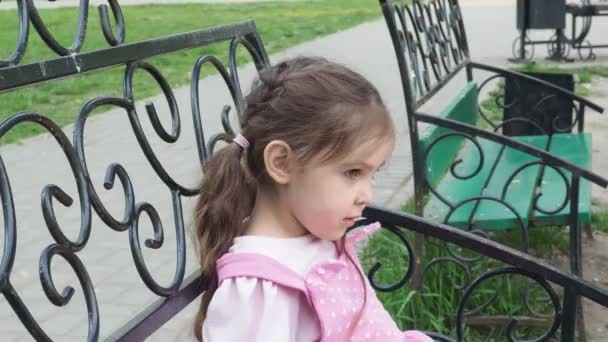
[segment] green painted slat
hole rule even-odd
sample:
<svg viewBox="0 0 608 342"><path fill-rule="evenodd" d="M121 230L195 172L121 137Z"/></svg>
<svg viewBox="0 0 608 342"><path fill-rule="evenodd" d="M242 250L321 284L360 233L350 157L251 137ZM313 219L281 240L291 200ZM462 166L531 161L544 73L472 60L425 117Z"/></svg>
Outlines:
<svg viewBox="0 0 608 342"><path fill-rule="evenodd" d="M532 210L532 202L534 197L536 185L539 179L541 166L534 165L521 170L509 185L505 200L518 213L522 220L521 224L514 212L503 204L487 200L481 202L475 214L475 219L478 223L478 228L485 230L498 230L526 226ZM504 152L499 160L496 168L485 190L484 195L500 198L503 189L506 183L516 170L525 164L537 160L537 158L526 153L510 148L505 148ZM548 140L548 136L520 136L513 139L531 145L545 151Z"/></svg>
<svg viewBox="0 0 608 342"><path fill-rule="evenodd" d="M551 143L550 151L564 159L579 166L587 169L591 169L591 151L592 147L591 138L591 134L587 133L575 134L566 134L555 134ZM560 175L547 167L542 181L541 188L543 195L539 200L539 207L546 209L556 209L563 200L565 193L564 183ZM579 197L579 222L584 223L589 223L591 219L590 207L591 203L591 185L589 181L581 179ZM535 225L564 225L568 223L568 217L570 213L569 203L563 210L556 214L548 215L535 211ZM571 173L565 172L569 182L571 182Z"/></svg>
<svg viewBox="0 0 608 342"><path fill-rule="evenodd" d="M471 178L463 180L456 178L448 171L442 179L436 188L438 193L454 204L462 200L477 196L481 193L486 180L491 171L497 157L500 151L500 145L485 140L481 140L480 145L483 151L484 158L484 162L480 171L477 175ZM480 155L473 143L467 140L459 154L459 158L462 158L462 162L456 168L457 175L468 175L473 173L479 165L480 159ZM424 209L424 216L436 222L443 222L450 209L434 195L430 195L430 199ZM456 210L452 215L447 223L454 226L464 228L471 212L473 208L474 203L468 203Z"/></svg>
<svg viewBox="0 0 608 342"><path fill-rule="evenodd" d="M453 137L445 140L433 147L425 163L430 183L435 185L445 173L456 155L463 145L464 138ZM463 89L448 105L439 115L441 117L454 120L473 125L475 125L477 120L477 102L478 90L476 82L469 82ZM433 142L436 138L450 130L442 127L434 126L430 126L425 129L421 129L419 137L419 152L422 157L427 146Z"/></svg>
<svg viewBox="0 0 608 342"><path fill-rule="evenodd" d="M479 156L474 145L460 137L450 137L437 144L432 150L425 162L425 172L430 183L435 185L438 192L453 203L482 194L483 187L501 150L499 145L486 141L480 142L486 159L480 173L471 179L460 180L448 172L457 155L464 160L456 169L459 174L469 174L478 166ZM524 222L528 221L540 167L533 166L523 170L510 186L505 200L513 206ZM590 168L591 142L589 134L558 134L553 137L551 152L582 167ZM536 158L509 148L505 149L483 194L499 197L507 178L519 167ZM458 96L456 96L439 116L474 125L477 120L477 104L478 88L474 82L469 82ZM492 230L512 228L519 226L517 218L508 208L495 202L483 201L476 210L474 220L481 229ZM563 182L557 173L549 169L542 180L544 194L539 203L543 208L557 208L555 201L563 199L564 193ZM432 194L424 210L424 216L433 220L442 222L449 211L448 207ZM581 186L579 213L580 222L585 223L590 221L590 183L583 180ZM423 154L427 146L441 135L451 131L434 126L420 131L419 153ZM536 211L534 220L537 225L566 224L569 211L568 207L557 214L546 215ZM464 205L454 212L448 222L451 226L465 227L475 204L471 202ZM528 137L514 137L514 139L530 144L540 149L546 149L547 136L530 136Z"/></svg>
<svg viewBox="0 0 608 342"><path fill-rule="evenodd" d="M524 153L506 147L498 160L498 166L492 170L502 149L502 145L481 139L480 144L484 152L484 165L477 176L462 181L448 172L444 177L437 188L438 192L453 203L481 195L485 183L491 171L494 171L484 194L499 197L503 186L511 174L518 168L528 162L535 160L535 158ZM525 223L527 221L538 175L539 167L532 166L524 170L513 182L507 193L506 199L522 217ZM475 219L480 229L500 229L518 227L517 218L511 211L504 212L504 206L487 201L482 201L476 211ZM461 175L470 174L479 164L479 155L472 143L468 142L458 156L464 160L455 170ZM432 194L430 199L425 207L424 216L438 222L443 222L449 211L448 207ZM447 223L452 226L463 228L467 226L471 212L474 208L476 202L469 202L456 210L450 217ZM533 136L531 137L515 137L515 139L542 149L546 148L547 136Z"/></svg>

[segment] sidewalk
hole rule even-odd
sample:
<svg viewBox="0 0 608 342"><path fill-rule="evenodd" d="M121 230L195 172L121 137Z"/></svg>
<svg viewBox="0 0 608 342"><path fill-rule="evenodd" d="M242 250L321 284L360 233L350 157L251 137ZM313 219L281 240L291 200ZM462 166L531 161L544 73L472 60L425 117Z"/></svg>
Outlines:
<svg viewBox="0 0 608 342"><path fill-rule="evenodd" d="M28 196L15 196L19 229L17 255L11 281L38 322L53 339L59 341L82 341L86 335L86 306L77 280L59 257L54 262L54 280L59 290L68 285L75 287L76 293L70 304L60 310L51 305L41 288L37 273L40 253L51 241L40 211L39 193L46 184L57 184L75 198L75 204L68 209L56 204L60 224L73 240L77 235L80 223L79 201L63 152L46 135L28 139L22 143L2 147L2 157L10 175L14 194L21 193ZM385 170L377 177L378 182L374 189L375 203L399 210L411 192L409 182L412 171L408 132L398 71L389 35L382 19L300 45L269 57L272 62L291 56L310 54L320 55L345 64L362 73L377 86L394 118L399 135L394 153ZM127 170L133 183L137 202L147 201L157 208L164 226L165 245L158 250L145 249L145 260L155 279L165 286L172 278L176 251L171 197L140 151L124 112L115 110L89 118L85 129L87 161L92 180L103 202L114 216L122 216L122 190L118 181L114 190L106 191L101 187L107 166L113 162L120 162ZM88 246L79 254L95 285L101 320L101 341L156 298L141 281L135 269L129 249L128 233L111 231L93 213L93 229ZM514 2L509 0L462 0L464 16L473 60L494 65L505 65L507 57L511 57L511 44L516 35ZM145 115L141 119L150 142L168 172L184 185L195 185L200 175L190 114L189 88L174 89L180 108L182 131L178 144L166 145L156 137ZM201 80L202 113L206 136L221 130L218 115L223 105L232 103L220 77L209 77ZM195 303L155 334L152 341L184 341L199 302ZM3 298L0 298L0 335L3 341L28 341L32 340ZM144 102L154 102L159 113L166 113L167 106L162 96L138 101L138 111L144 114ZM254 73L253 66L247 65L238 70L243 88L247 90ZM142 217L140 227L141 240L153 236L149 219ZM183 199L184 219L189 229L191 220L192 200ZM196 269L189 236L187 240L188 261L187 274ZM424 108L433 113L446 103L436 100ZM454 94L463 81L462 77L443 92ZM146 3L175 3L182 0L145 0ZM53 4L75 4L77 1L59 0ZM482 30L489 22L492 26L492 36L488 35L488 30ZM222 0L189 0L184 2L218 2ZM120 4L136 4L144 1L124 0ZM168 118L161 118L165 127L169 126ZM71 127L66 127L66 134L71 137ZM0 7L11 5L3 0ZM602 158L594 154L594 161Z"/></svg>

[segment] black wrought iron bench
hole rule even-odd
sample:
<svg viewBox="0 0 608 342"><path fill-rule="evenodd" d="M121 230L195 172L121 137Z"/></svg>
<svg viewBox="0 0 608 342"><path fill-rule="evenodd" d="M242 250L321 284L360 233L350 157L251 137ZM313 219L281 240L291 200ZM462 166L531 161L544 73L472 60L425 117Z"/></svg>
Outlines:
<svg viewBox="0 0 608 342"><path fill-rule="evenodd" d="M0 138L5 138L25 127L39 129L47 134L41 138L46 146L57 147L46 151L29 151L19 144L0 147L0 193L3 210L2 220L0 278L0 340L11 339L15 330L13 315L23 324L21 338L28 333L37 341L62 340L67 337L56 332L66 330L80 319L88 332L86 336L70 335L75 340L143 340L201 294L206 285L189 265L196 264L189 251L185 219L191 215L183 206L200 191L174 172L175 167L185 168L190 160L195 161L191 176L198 182L200 177L200 164L209 154L216 142L230 138L232 132L207 136L211 127L230 126L229 107L218 116L203 112L204 99L199 94L216 89L199 90L199 81L209 69L216 71L227 87L225 91L239 114L243 105L238 75L237 56L249 58L258 70L268 65L268 57L252 20L126 44L126 21L118 1L110 1L112 14L105 5L99 6L102 29L109 47L93 51L81 52L87 33L89 2L78 8L78 25L72 46L67 47L58 42L53 34L57 28L47 24L30 1L18 0L15 22L19 30L15 43L7 47L8 56L0 56L0 111L5 117L0 124ZM32 90L39 92L60 90L63 80L78 79L86 80L112 69L123 73L122 82L110 84L122 93L119 97L101 93L93 98L81 99L77 86L70 97L83 101L75 120L64 131L50 116L27 109L14 113L5 113L12 95ZM176 92L163 73L163 62L158 56L179 54L191 49L199 49L192 61L190 98L192 123L188 125L179 113L188 109L176 99ZM141 306L125 326L110 334L99 329L118 316L123 317L121 302L128 301L136 306L147 302L127 298L147 291L157 298L169 298L146 310ZM113 290L126 293L107 308L100 307L98 298L113 288L102 285L106 279L94 278L103 270L103 276L108 278L108 267L112 278L123 278L135 292L128 288ZM145 108L137 108L137 78L145 75L156 84L164 99L146 104ZM32 36L31 24L56 58L21 64L28 55L27 45ZM194 154L184 152L179 165L164 164L158 142L174 146L187 139ZM103 126L99 135L89 130L100 118L91 116L101 109L105 111L118 110L125 127ZM215 56L205 54L205 48L222 43L228 59L222 62ZM124 130L129 137L106 148L116 130ZM31 299L37 293L54 309L35 312L41 301ZM81 305L85 312L80 316L61 308L77 305L84 296ZM133 151L133 163L118 159L121 151ZM55 166L64 167L68 180L57 179ZM32 190L39 178L47 180L49 174L55 180ZM165 261L153 259L155 251L164 250ZM67 106L57 103L50 110L62 113ZM29 139L23 146L34 148L39 139ZM36 269L23 268L29 261L38 263ZM191 136L184 138L184 127L193 128ZM162 206L155 204L156 198L169 198ZM151 198L142 190L159 189ZM59 273L56 268L67 263L69 269ZM35 173L28 179L20 179L22 173ZM214 122L202 122L202 117L217 118ZM141 171L137 166L144 163L150 167ZM169 272L173 275L168 281L161 276ZM143 186L134 176L145 177ZM87 252L101 250L94 258ZM113 161L101 166L107 156ZM134 274L138 283L128 283ZM115 33L109 22L115 20ZM101 155L90 149L95 145ZM145 220L149 231L143 232ZM49 156L59 158L57 164ZM102 142L90 141L92 136Z"/></svg>
<svg viewBox="0 0 608 342"><path fill-rule="evenodd" d="M591 30L593 20L608 16L608 2L604 1L581 0L580 2L576 2L568 3L566 11L571 15L571 36L569 42L572 48L577 50L578 54L581 59L595 59L596 56L593 50L596 48L608 48L608 43L598 44L592 44L587 38ZM581 24L578 27L577 23Z"/></svg>
<svg viewBox="0 0 608 342"><path fill-rule="evenodd" d="M519 73L477 63L470 60L462 15L457 1L426 1L398 2L390 0L380 0L396 53L405 97L414 167L414 178L416 213L432 219L469 230L493 231L519 227L523 235L523 250L527 250L527 229L533 225L569 225L573 231L590 222L590 182L574 180L567 168L562 170L552 165L542 165L534 155L512 148L514 142L520 142L548 151L568 162L568 167L590 168L591 157L590 134L584 132L584 119L587 107L601 113L603 108L566 90L544 81ZM520 105L528 94L516 92L524 84L532 84L545 93L533 107L523 109L524 113L517 117L489 119L480 106L479 93L494 79L501 79L516 85L511 87L510 102L499 104L504 109ZM420 124L426 122L420 108L458 75L461 70L466 70L467 84L451 100L435 121L421 129ZM514 136L498 145L494 137L480 142L469 136L478 134L473 127L467 127L468 131L448 130L440 123L454 121L474 126L481 122L486 123L493 132L501 132L516 124L527 126L539 135ZM550 116L542 119L550 124L549 131L534 116L541 106L553 98L567 99L574 109L574 118L566 122L555 112L543 113ZM491 76L479 83L472 78L475 71L490 72ZM578 133L569 133L574 126L578 126ZM424 197L430 191L430 201L425 202Z"/></svg>
<svg viewBox="0 0 608 342"><path fill-rule="evenodd" d="M601 114L601 107L556 85L519 73L473 62L470 58L462 13L457 0L405 1L380 0L381 5L397 57L404 94L414 168L414 187L415 213L431 220L486 236L495 236L497 232L515 228L520 229L521 239L514 244L524 253L530 250L528 234L530 227L548 225L570 227L570 262L572 273L581 274L580 227L590 228L590 182L603 186L605 181L594 177L577 177L575 170L589 169L591 165L591 135L584 132L584 120L587 107ZM510 92L507 100L504 94L499 96L498 107L506 112L516 106L522 113L515 117L491 118L484 113L480 96L486 86L499 78L507 84ZM420 108L433 99L449 84L457 83L456 77L466 71L466 84L454 95L445 95L451 100L438 115L427 115ZM562 113L544 110L543 106L555 99L565 101L575 114L565 118L559 117ZM523 126L537 133L533 135L504 136L516 126ZM536 151L522 149L522 144L550 152L555 159L540 158ZM490 73L489 77L477 82L474 78L474 72ZM537 100L530 107L521 108L531 94ZM532 84L537 94L524 93L531 89ZM488 132L480 128L480 122L489 128ZM416 251L421 252L422 243L418 241ZM579 132L570 132L576 126ZM421 275L414 278L420 283Z"/></svg>
<svg viewBox="0 0 608 342"><path fill-rule="evenodd" d="M51 41L50 29L41 20L37 24L39 33L59 56L53 59L25 64L19 64L26 52L27 24L36 16L28 1L18 1L21 32L13 54L0 62L0 101L24 88L39 90L43 84L58 84L58 79L85 78L108 68L125 67L123 97L101 95L86 102L75 120L72 139L45 114L26 111L11 114L0 123L0 139L26 122L41 127L49 134L45 144L55 145L66 159L66 170L73 178L68 186L48 184L29 193L13 192L14 181L20 172L17 161L0 163L0 194L3 210L3 246L0 267L0 309L15 314L32 338L41 341L53 340L53 336L39 324L38 316L26 299L32 294L17 285L30 285L16 280L22 270L15 268L15 256L23 252L40 258L37 279L31 281L55 308L50 315L62 317L62 307L74 305L78 296L84 297L84 314L88 341L143 341L194 302L205 289L207 281L195 271L187 275L187 244L183 202L197 194L197 188L184 185L166 172L170 166L159 160L150 145L152 138L158 138L171 145L180 141L181 118L173 90L163 77L162 67L156 67L151 60L157 56L223 43L229 52L226 64L215 57L203 54L192 61L190 97L196 148L200 161L206 160L219 141L234 137L227 108L218 117L222 120L223 130L207 132L208 122L202 122L201 99L206 92L198 87L202 66L209 66L218 72L234 102L237 114L242 110L243 103L236 54L244 46L257 70L270 64L253 20L128 44L124 43L125 24L118 3L111 2L119 33L116 38L106 25L105 34L111 47L91 52L80 52L86 31L82 28L71 50ZM416 259L404 232L411 231L449 242L494 259L505 265L488 271L471 285L463 302L487 279L517 273L541 285L550 298L553 311L551 327L545 337L553 336L558 328L563 341L573 340L576 306L572 299L581 296L608 308L608 292L532 257L478 236L415 216L369 206L365 212L366 219L380 221L386 230L399 235L410 252L410 261ZM90 145L85 128L92 112L104 106L116 107L129 119L134 139L131 144L125 143L120 148L140 150L170 199L166 208L156 207L142 198L142 187L133 186L136 180L118 160L102 165L107 174L101 183L91 172L91 165L97 162L88 152ZM117 251L130 251L130 258L120 254L118 262L111 264L113 277L121 277L134 263L141 286L158 300L147 307L140 307L129 321L109 335L100 336L100 328L113 317L97 304L100 294L94 274L97 264L89 260L87 252L96 246L113 250L106 259L110 260ZM136 69L150 74L158 83L168 104L171 130L167 129L154 104L147 105L146 109L155 137L142 130L142 115L137 111L131 79ZM45 217L41 233L47 233L50 243L40 250L32 251L19 247L20 239L30 227L17 221L18 212L31 208L32 212ZM512 146L535 155L547 163L568 169L576 180L584 177L605 187L606 180L534 148L514 142ZM167 248L169 243L174 243L175 252L171 260L160 265L175 272L168 285L162 285L147 259L150 251ZM376 281L375 276L381 265L372 266L369 273L372 284L383 291L397 289L408 281L413 268L411 263L396 266L404 269L404 276L399 283L388 286ZM66 274L54 271L58 259L66 260L80 286L75 290L72 283L62 289L55 282ZM78 197L79 209L75 234L69 225L58 219L62 207L72 207L74 197ZM110 210L113 204L103 200L100 184L108 191L114 189L116 177L120 182L118 211ZM468 313L461 311L455 317L460 327L454 338L430 333L440 341L464 340L463 327ZM152 223L154 238L144 239L140 234L141 215L147 215ZM173 219L171 229L164 229L159 212L168 208ZM113 241L98 240L100 231L113 231ZM501 142L506 138L475 131L473 133ZM37 166L42 171L49 170L41 155ZM167 242L164 237L172 230L175 234L175 242ZM446 128L461 128L458 123L442 122ZM567 294L561 303L556 294L562 291ZM0 156L7 157L7 146L2 146ZM421 120L434 122L432 117L420 116ZM112 160L117 150L106 151ZM81 19L87 21L82 8Z"/></svg>

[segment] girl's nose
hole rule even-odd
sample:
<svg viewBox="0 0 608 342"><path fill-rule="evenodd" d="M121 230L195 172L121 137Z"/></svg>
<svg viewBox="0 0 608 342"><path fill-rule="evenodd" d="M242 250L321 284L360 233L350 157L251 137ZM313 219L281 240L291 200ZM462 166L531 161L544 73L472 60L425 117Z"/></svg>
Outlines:
<svg viewBox="0 0 608 342"><path fill-rule="evenodd" d="M359 190L356 201L357 205L367 206L371 201L372 199L372 182L365 182L367 183L363 184Z"/></svg>

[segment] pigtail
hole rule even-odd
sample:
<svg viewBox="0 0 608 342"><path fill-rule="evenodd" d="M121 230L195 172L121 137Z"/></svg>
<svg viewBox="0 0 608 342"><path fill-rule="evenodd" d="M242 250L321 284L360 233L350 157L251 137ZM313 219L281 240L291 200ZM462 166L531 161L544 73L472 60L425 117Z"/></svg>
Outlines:
<svg viewBox="0 0 608 342"><path fill-rule="evenodd" d="M243 221L249 216L253 208L256 192L256 185L245 163L247 151L242 149L239 145L233 143L218 151L203 164L203 178L200 195L195 208L194 238L199 260L202 277L207 281L207 289L203 294L200 307L195 319L194 330L194 335L198 341L202 341L202 325L206 317L208 307L212 297L219 285L216 264L217 260L229 250L234 238L244 233Z"/></svg>

